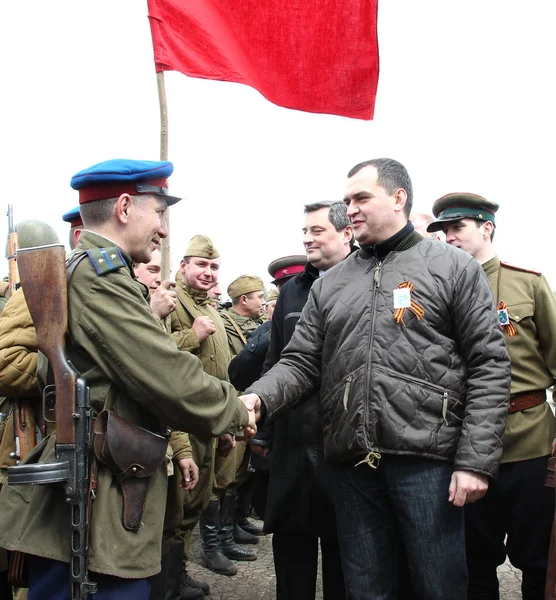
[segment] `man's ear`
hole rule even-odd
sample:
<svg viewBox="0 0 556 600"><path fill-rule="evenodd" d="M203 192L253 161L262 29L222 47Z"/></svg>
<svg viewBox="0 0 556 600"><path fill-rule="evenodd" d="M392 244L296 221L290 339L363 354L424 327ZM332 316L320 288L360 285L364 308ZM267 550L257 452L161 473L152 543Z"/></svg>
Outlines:
<svg viewBox="0 0 556 600"><path fill-rule="evenodd" d="M395 202L395 212L401 212L404 210L407 200L407 191L402 188L398 188L394 194Z"/></svg>
<svg viewBox="0 0 556 600"><path fill-rule="evenodd" d="M115 213L118 220L121 224L127 224L129 220L129 215L133 205L133 201L130 195L126 193L119 196L116 202L115 207Z"/></svg>
<svg viewBox="0 0 556 600"><path fill-rule="evenodd" d="M492 222L491 221L485 221L483 225L485 234L487 234L484 236L490 238L494 230L494 226Z"/></svg>

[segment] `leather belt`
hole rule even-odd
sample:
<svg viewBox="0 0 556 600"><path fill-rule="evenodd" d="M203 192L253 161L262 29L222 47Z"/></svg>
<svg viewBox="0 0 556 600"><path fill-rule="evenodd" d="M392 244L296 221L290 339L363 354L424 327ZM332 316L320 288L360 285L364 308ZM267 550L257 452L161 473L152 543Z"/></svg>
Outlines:
<svg viewBox="0 0 556 600"><path fill-rule="evenodd" d="M546 402L546 390L535 390L537 391L526 392L513 395L510 398L509 413L512 413L524 410L538 406Z"/></svg>

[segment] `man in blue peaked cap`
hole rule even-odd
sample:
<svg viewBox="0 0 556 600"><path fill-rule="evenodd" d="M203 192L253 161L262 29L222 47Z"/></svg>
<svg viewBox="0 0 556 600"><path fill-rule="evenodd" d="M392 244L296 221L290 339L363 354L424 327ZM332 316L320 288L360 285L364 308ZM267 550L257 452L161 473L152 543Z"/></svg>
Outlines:
<svg viewBox="0 0 556 600"><path fill-rule="evenodd" d="M167 179L173 171L172 163L116 159L101 163L75 174L70 183L79 193L80 211L84 226L77 247L68 260L68 357L88 384L93 415L108 410L127 420L132 440L140 429L164 435L168 427L207 438L218 437L229 430L245 429L247 434L253 434L254 417L238 399L232 384L205 374L200 361L189 352L180 352L171 337L160 327L149 308L147 290L135 279L132 263L147 262L168 232L165 216L167 207L180 200L168 194ZM136 467L151 472L144 497L135 492L129 497L110 466L96 459L97 487L91 506L88 563L90 579L99 586L94 600L148 600L150 592L150 578L160 571L162 534L167 485L166 452L138 451L133 457L125 459L125 441L111 451L122 470L132 470L131 460ZM29 558L29 600L69 599L70 514L59 485L4 486L0 495L0 547L25 552ZM55 433L42 440L31 455L34 462L55 463Z"/></svg>
<svg viewBox="0 0 556 600"><path fill-rule="evenodd" d="M78 206L63 214L62 220L70 224L69 239L69 246L72 251L75 248L79 240L80 235L83 228L83 223L80 211Z"/></svg>

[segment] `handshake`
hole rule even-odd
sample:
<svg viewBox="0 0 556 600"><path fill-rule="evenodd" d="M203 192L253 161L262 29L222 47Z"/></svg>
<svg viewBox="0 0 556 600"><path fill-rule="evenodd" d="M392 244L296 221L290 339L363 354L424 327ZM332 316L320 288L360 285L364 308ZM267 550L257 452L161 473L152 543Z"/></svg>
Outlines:
<svg viewBox="0 0 556 600"><path fill-rule="evenodd" d="M246 394L248 395L239 396L239 398L245 405L249 414L249 421L244 431L244 435L246 439L253 438L257 431L256 423L261 419L261 401L258 395L254 394Z"/></svg>

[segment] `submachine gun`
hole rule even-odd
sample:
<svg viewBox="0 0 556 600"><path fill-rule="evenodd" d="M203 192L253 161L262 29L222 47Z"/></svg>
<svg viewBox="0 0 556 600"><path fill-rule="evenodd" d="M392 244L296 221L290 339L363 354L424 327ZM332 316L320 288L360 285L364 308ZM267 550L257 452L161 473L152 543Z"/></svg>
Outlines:
<svg viewBox="0 0 556 600"><path fill-rule="evenodd" d="M35 324L37 348L47 356L54 379L55 395L56 441L56 462L13 466L8 469L8 485L31 484L41 485L57 483L63 484L72 532L68 543L71 549L70 568L71 600L86 600L89 595L97 592L97 585L89 580L87 568L90 466L89 457L92 435L92 418L89 399L89 388L68 360L65 351L65 339L68 317L65 248L61 245L52 245L18 250L17 256L20 278L29 310Z"/></svg>

